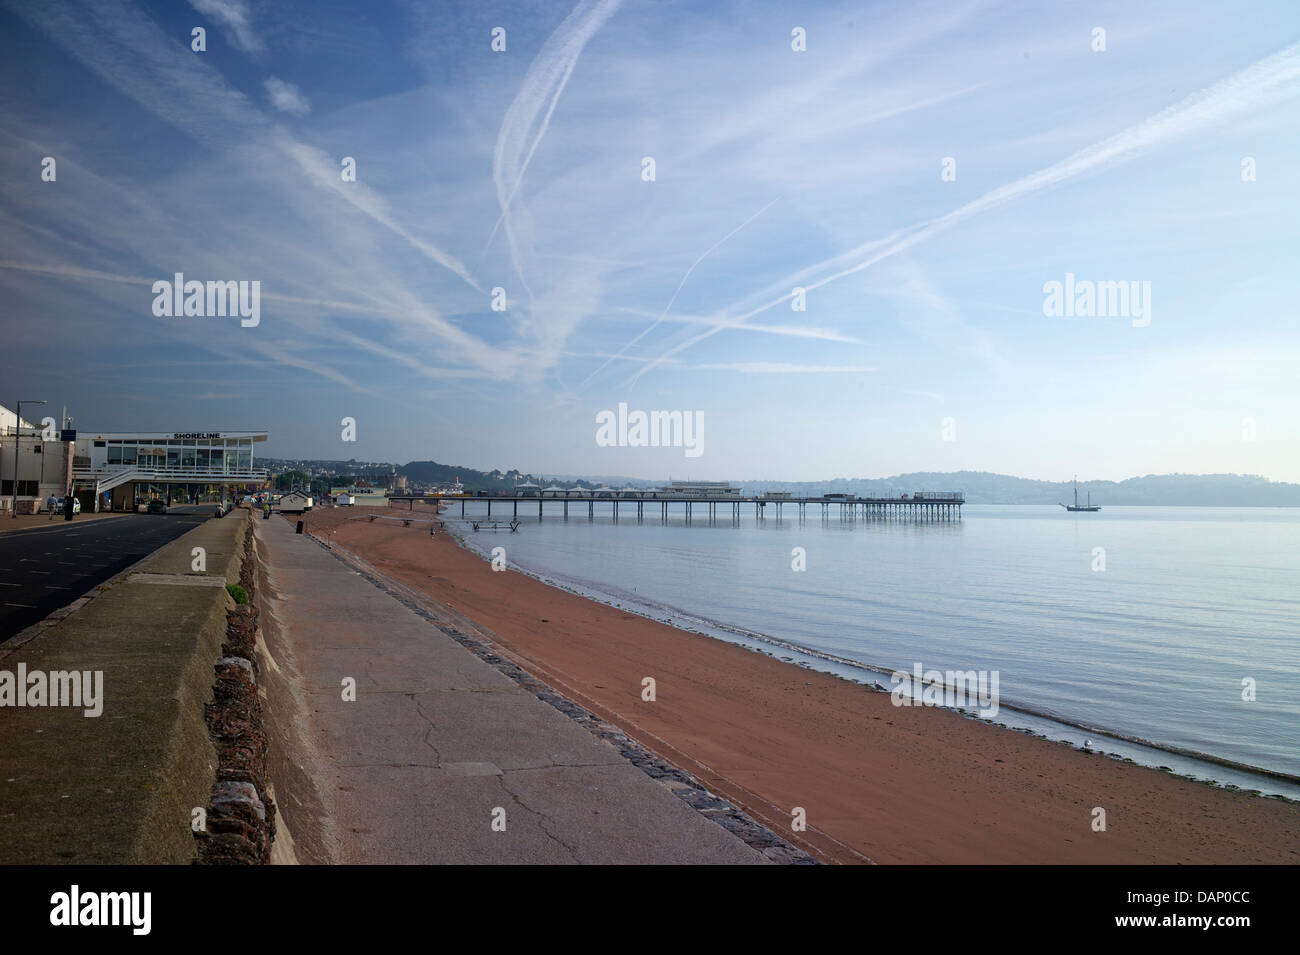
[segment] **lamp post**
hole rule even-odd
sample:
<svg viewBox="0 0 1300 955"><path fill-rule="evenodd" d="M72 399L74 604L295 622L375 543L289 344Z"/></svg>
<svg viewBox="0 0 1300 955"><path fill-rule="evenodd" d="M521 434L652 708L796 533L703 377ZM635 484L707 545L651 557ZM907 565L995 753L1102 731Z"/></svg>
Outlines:
<svg viewBox="0 0 1300 955"><path fill-rule="evenodd" d="M11 517L16 518L16 506L18 475L18 468L20 452L21 426L22 421L21 414L21 408L24 403L45 405L46 400L29 400L25 402L20 400L16 404L15 445L15 454L13 472L13 481L11 501Z"/></svg>

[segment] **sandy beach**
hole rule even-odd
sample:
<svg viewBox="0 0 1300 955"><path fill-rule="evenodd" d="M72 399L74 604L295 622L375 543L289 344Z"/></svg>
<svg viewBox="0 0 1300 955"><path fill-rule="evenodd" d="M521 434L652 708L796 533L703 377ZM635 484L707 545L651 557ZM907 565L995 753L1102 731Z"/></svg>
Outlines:
<svg viewBox="0 0 1300 955"><path fill-rule="evenodd" d="M1246 863L1300 863L1300 806L1220 789L935 709L894 707L889 695L717 640L687 632L563 591L514 571L497 572L443 531L431 538L426 524L354 521L366 508L317 510L306 516L307 531L362 558L381 572L436 601L498 646L501 652L564 695L610 722L823 861L839 863ZM806 811L807 831L791 831L795 806ZM656 701L642 701L642 680L655 679ZM1093 831L1094 807L1106 812L1106 832Z"/></svg>

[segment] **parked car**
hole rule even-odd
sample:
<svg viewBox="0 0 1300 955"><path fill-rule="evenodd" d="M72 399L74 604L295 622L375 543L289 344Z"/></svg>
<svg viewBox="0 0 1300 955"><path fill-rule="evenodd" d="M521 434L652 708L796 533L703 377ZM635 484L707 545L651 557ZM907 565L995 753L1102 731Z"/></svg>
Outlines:
<svg viewBox="0 0 1300 955"><path fill-rule="evenodd" d="M155 499L148 502L146 510L147 514L165 514L169 511L166 503L160 499Z"/></svg>
<svg viewBox="0 0 1300 955"><path fill-rule="evenodd" d="M66 505L66 498L58 498L57 504L54 509L55 513L63 513ZM79 514L81 511L80 499L73 497L73 510L74 514Z"/></svg>

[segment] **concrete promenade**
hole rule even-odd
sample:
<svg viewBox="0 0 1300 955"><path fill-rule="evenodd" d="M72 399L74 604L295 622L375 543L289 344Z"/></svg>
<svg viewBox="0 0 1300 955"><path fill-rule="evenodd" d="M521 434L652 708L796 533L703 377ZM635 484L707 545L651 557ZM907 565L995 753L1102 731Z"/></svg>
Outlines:
<svg viewBox="0 0 1300 955"><path fill-rule="evenodd" d="M263 637L272 660L266 668L277 800L299 862L388 863L767 863L767 859L624 758L615 748L529 691L378 587L278 515L255 523L261 573L258 591ZM344 681L355 679L355 701L344 700Z"/></svg>

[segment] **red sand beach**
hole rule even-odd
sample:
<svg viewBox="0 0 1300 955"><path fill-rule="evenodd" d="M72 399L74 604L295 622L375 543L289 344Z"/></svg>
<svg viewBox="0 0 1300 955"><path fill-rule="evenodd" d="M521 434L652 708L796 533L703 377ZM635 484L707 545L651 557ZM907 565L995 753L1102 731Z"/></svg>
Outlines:
<svg viewBox="0 0 1300 955"><path fill-rule="evenodd" d="M384 574L421 592L471 623L506 655L564 695L604 718L823 861L849 863L1300 863L1300 805L1212 787L935 709L893 706L889 695L570 594L513 571L497 572L443 531L431 539L427 523L407 527L388 521L346 521L370 509L317 510L306 517L308 531L361 557ZM791 832L793 807L806 810L807 832ZM656 679L657 701L642 702L642 679ZM1092 831L1094 806L1106 809L1106 832Z"/></svg>

